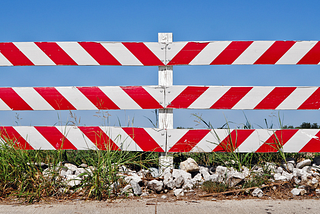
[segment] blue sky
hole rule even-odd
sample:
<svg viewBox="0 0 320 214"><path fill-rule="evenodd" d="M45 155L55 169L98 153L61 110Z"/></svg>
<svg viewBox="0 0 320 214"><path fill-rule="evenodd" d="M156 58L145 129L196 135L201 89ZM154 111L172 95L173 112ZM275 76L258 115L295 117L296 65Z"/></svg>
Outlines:
<svg viewBox="0 0 320 214"><path fill-rule="evenodd" d="M297 1L276 0L260 1L214 1L164 1L105 1L99 0L93 1L70 0L66 1L10 0L3 0L0 4L0 42L45 41L128 41L157 42L158 32L173 32L173 41L212 41L235 40L320 40L320 20L319 16L320 2L315 0ZM1 76L0 81L0 87L37 86L100 86L133 85L158 85L158 67L74 66L56 66L39 67L0 67ZM253 66L234 65L230 66L174 66L174 85L217 85L240 86L319 86L320 72L320 66L315 66L257 65ZM254 111L226 110L174 110L174 126L193 127L198 127L193 114L202 115L203 119L212 123L216 128L224 124L226 120L233 122L233 126L241 126L245 121L244 113L255 128L264 127L264 119L278 127L278 114L284 124L297 126L304 122L319 123L320 111L282 111L258 110ZM155 121L155 113L151 110L139 111L107 111L110 115L107 121L94 111L78 111L73 113L80 119L80 125L119 125L119 120L122 126L129 124L142 127L153 127L148 118ZM0 112L0 125L46 125L65 124L73 119L69 117L69 112L60 111L26 112Z"/></svg>

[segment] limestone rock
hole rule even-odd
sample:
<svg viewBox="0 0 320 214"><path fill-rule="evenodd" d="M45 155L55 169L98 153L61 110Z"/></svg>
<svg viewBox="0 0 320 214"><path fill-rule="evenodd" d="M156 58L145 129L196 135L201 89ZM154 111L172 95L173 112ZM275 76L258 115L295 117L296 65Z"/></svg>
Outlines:
<svg viewBox="0 0 320 214"><path fill-rule="evenodd" d="M152 180L148 182L148 187L152 190L157 191L155 192L160 192L163 188L163 182L156 180Z"/></svg>
<svg viewBox="0 0 320 214"><path fill-rule="evenodd" d="M141 195L142 193L142 192L141 188L138 183L133 180L132 181L131 179L130 184L133 190L133 193L136 195Z"/></svg>
<svg viewBox="0 0 320 214"><path fill-rule="evenodd" d="M305 159L307 160L304 160L300 162L297 164L297 168L301 168L300 169L306 166L311 166L311 160L309 159Z"/></svg>
<svg viewBox="0 0 320 214"><path fill-rule="evenodd" d="M252 192L252 196L256 197L260 197L259 198L263 196L263 191L259 188L258 188L254 189L254 191Z"/></svg>
<svg viewBox="0 0 320 214"><path fill-rule="evenodd" d="M195 160L191 158L188 158L187 160L180 163L180 169L185 171L188 172L197 172L199 171L199 167Z"/></svg>
<svg viewBox="0 0 320 214"><path fill-rule="evenodd" d="M183 189L175 189L174 191L174 195L177 196L184 196L184 192Z"/></svg>

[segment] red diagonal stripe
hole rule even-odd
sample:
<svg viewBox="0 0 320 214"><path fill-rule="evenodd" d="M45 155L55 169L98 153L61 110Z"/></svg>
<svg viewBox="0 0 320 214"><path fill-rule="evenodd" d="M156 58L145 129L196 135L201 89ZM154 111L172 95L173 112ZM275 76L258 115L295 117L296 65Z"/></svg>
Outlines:
<svg viewBox="0 0 320 214"><path fill-rule="evenodd" d="M318 138L313 138L298 152L320 152L320 130L315 136L316 137Z"/></svg>
<svg viewBox="0 0 320 214"><path fill-rule="evenodd" d="M164 64L144 43L130 42L121 43L145 66L160 66L164 65Z"/></svg>
<svg viewBox="0 0 320 214"><path fill-rule="evenodd" d="M197 99L210 87L198 87L188 86L172 101L170 105L167 106L167 108L187 108Z"/></svg>
<svg viewBox="0 0 320 214"><path fill-rule="evenodd" d="M317 42L313 47L297 64L318 64L320 61L320 42Z"/></svg>
<svg viewBox="0 0 320 214"><path fill-rule="evenodd" d="M67 137L62 134L56 127L50 127L36 126L35 128L54 148L58 150L63 149L61 150L66 150L70 149L71 150L77 150L77 149L67 138Z"/></svg>
<svg viewBox="0 0 320 214"><path fill-rule="evenodd" d="M226 138L222 140L219 144L213 151L214 152L234 152L250 135L255 131L251 129L247 129L245 130L233 130Z"/></svg>
<svg viewBox="0 0 320 214"><path fill-rule="evenodd" d="M276 109L296 88L297 87L275 87L257 106L253 109Z"/></svg>
<svg viewBox="0 0 320 214"><path fill-rule="evenodd" d="M0 52L15 66L23 66L34 65L16 46L12 43L0 43Z"/></svg>
<svg viewBox="0 0 320 214"><path fill-rule="evenodd" d="M57 43L53 42L34 42L56 65L77 65L77 63L60 47Z"/></svg>
<svg viewBox="0 0 320 214"><path fill-rule="evenodd" d="M141 86L126 86L125 87L121 87L142 109L161 109L164 107L160 105L157 100L156 100Z"/></svg>
<svg viewBox="0 0 320 214"><path fill-rule="evenodd" d="M12 127L9 127L9 126L7 127L0 127L0 135L4 142L5 142L9 145L12 146L17 149L28 150L33 150L35 149Z"/></svg>
<svg viewBox="0 0 320 214"><path fill-rule="evenodd" d="M112 100L103 93L99 87L77 87L79 91L80 91L99 109L120 109Z"/></svg>
<svg viewBox="0 0 320 214"><path fill-rule="evenodd" d="M296 129L289 129L287 130L279 130L275 131L273 135L260 147L259 148L256 152L278 152L282 147L298 130Z"/></svg>
<svg viewBox="0 0 320 214"><path fill-rule="evenodd" d="M253 42L254 41L233 41L210 63L211 65L224 64L232 64Z"/></svg>
<svg viewBox="0 0 320 214"><path fill-rule="evenodd" d="M304 103L297 109L319 109L320 107L320 88L318 88Z"/></svg>
<svg viewBox="0 0 320 214"><path fill-rule="evenodd" d="M103 150L119 150L119 147L108 137L104 131L102 131L100 127L79 127L80 130L96 145L98 149Z"/></svg>
<svg viewBox="0 0 320 214"><path fill-rule="evenodd" d="M231 87L221 98L210 107L212 109L232 109L234 105L238 103L252 88L253 87Z"/></svg>
<svg viewBox="0 0 320 214"><path fill-rule="evenodd" d="M0 99L1 99L13 110L33 110L15 91L11 88L0 88Z"/></svg>
<svg viewBox="0 0 320 214"><path fill-rule="evenodd" d="M136 128L128 127L123 129L134 141L134 142L138 144L140 148L144 151L155 152L164 152L164 151L152 137L142 128Z"/></svg>
<svg viewBox="0 0 320 214"><path fill-rule="evenodd" d="M197 43L199 42L188 42L168 64L169 65L179 65L177 64L185 65L189 64L209 43L210 42Z"/></svg>
<svg viewBox="0 0 320 214"><path fill-rule="evenodd" d="M190 152L206 135L211 131L209 130L189 130L178 142L174 144L174 146L168 151L171 152Z"/></svg>
<svg viewBox="0 0 320 214"><path fill-rule="evenodd" d="M56 110L76 110L76 108L64 97L60 94L56 88L52 87L36 87L34 88L52 107Z"/></svg>
<svg viewBox="0 0 320 214"><path fill-rule="evenodd" d="M100 43L94 42L78 42L100 65L121 65L116 58L107 51Z"/></svg>
<svg viewBox="0 0 320 214"><path fill-rule="evenodd" d="M275 41L271 46L254 64L274 64L291 48L295 43L294 41Z"/></svg>

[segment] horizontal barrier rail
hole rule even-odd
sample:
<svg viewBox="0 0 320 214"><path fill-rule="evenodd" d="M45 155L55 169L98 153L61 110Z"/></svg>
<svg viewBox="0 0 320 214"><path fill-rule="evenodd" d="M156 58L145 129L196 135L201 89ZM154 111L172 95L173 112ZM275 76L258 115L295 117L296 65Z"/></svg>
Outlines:
<svg viewBox="0 0 320 214"><path fill-rule="evenodd" d="M0 88L0 110L106 110L129 109L161 109L165 108L178 109L278 109L314 110L320 108L320 87L274 87L266 86L244 87L222 86L171 86L167 87L155 86L102 86L100 87L16 87Z"/></svg>
<svg viewBox="0 0 320 214"><path fill-rule="evenodd" d="M283 87L261 86L248 87L220 86L173 86L166 89L166 108L177 108L200 109L274 109L281 110L288 109L305 110L320 109L320 87Z"/></svg>
<svg viewBox="0 0 320 214"><path fill-rule="evenodd" d="M99 110L110 109L114 110L121 109L162 109L164 102L164 90L158 86L102 86L100 87L22 87L0 88L0 110Z"/></svg>
<svg viewBox="0 0 320 214"><path fill-rule="evenodd" d="M65 65L103 65L126 66L154 66L177 65L220 65L243 64L251 65L256 64L306 64L319 64L320 60L320 45L319 41L215 41L211 42L170 42L166 44L159 42L16 42L0 43L0 66L42 66Z"/></svg>
<svg viewBox="0 0 320 214"><path fill-rule="evenodd" d="M162 152L166 151L171 152L278 152L279 150L283 152L320 152L320 129L287 129L283 130L251 129L216 129L212 130L206 129L168 129L168 130L148 128L134 128L130 127L122 128L118 127L80 126L56 126L52 127L44 126L5 126L0 128L1 138L2 142L13 146L20 149L33 150L33 149L48 150L70 149L75 150L85 150L89 149L112 150Z"/></svg>
<svg viewBox="0 0 320 214"><path fill-rule="evenodd" d="M166 139L165 130L148 128L134 128L130 127L126 128L114 127L86 126L55 126L51 127L47 126L5 126L0 128L0 135L3 143L8 143L16 148L28 150L57 150L61 149L66 150L86 150L90 149L111 150L138 151L145 151L164 152Z"/></svg>

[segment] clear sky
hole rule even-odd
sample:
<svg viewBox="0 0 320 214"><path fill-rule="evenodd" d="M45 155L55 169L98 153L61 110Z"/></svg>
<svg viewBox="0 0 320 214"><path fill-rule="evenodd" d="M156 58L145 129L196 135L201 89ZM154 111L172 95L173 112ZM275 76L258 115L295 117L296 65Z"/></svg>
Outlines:
<svg viewBox="0 0 320 214"><path fill-rule="evenodd" d="M128 41L157 42L159 32L173 32L173 41L208 41L243 40L320 40L320 1L314 0L299 1L295 0L262 0L238 1L234 0L170 1L143 1L67 0L44 1L36 0L2 0L0 4L0 42L51 41ZM16 87L21 86L100 86L135 85L158 85L158 67L74 66L38 66L36 67L0 67L0 86ZM320 66L257 65L253 66L236 65L228 66L174 66L174 85L216 85L239 86L320 86ZM297 126L304 122L319 123L320 111L284 111L258 110L254 111L228 110L174 110L174 127L180 126L187 127L198 127L193 114L202 115L203 119L210 122L216 127L222 126L226 120L233 122L233 126L241 126L245 121L244 113L255 128L264 127L264 119L277 128L279 114L284 124ZM81 118L80 125L119 125L119 120L123 127L128 124L143 127L153 127L148 119L155 120L154 111L150 110L133 111L108 111L109 116L107 121L102 116L102 112L88 111L79 111L73 112L77 118ZM0 125L50 125L65 124L73 119L69 116L69 112L44 111L38 112L5 112L0 112Z"/></svg>

